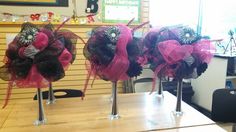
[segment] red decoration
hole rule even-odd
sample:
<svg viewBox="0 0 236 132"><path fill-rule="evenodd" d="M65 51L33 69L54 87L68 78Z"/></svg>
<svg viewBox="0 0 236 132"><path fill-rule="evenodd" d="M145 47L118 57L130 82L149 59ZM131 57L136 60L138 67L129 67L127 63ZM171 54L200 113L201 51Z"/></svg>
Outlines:
<svg viewBox="0 0 236 132"><path fill-rule="evenodd" d="M48 12L48 21L51 21L52 17L54 14L53 12Z"/></svg>
<svg viewBox="0 0 236 132"><path fill-rule="evenodd" d="M40 16L40 14L31 14L30 17L32 21L37 20L39 20Z"/></svg>
<svg viewBox="0 0 236 132"><path fill-rule="evenodd" d="M88 23L95 22L94 18L92 17L95 15L87 15Z"/></svg>

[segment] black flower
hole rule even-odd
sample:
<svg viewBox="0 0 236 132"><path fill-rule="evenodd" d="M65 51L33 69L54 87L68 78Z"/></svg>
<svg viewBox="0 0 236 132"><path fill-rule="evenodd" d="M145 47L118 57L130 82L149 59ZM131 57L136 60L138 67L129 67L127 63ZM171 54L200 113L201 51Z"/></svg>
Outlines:
<svg viewBox="0 0 236 132"><path fill-rule="evenodd" d="M142 66L138 63L134 61L131 61L129 65L129 67L127 71L128 72L126 72L129 77L135 77L139 76L142 72Z"/></svg>

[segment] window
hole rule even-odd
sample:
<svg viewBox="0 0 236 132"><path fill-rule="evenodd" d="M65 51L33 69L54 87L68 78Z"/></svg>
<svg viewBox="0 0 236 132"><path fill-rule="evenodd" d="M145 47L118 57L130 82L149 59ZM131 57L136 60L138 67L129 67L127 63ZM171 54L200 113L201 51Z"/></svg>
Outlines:
<svg viewBox="0 0 236 132"><path fill-rule="evenodd" d="M193 28L196 28L198 24L199 4L199 0L150 0L150 24L155 27L158 26L167 26L176 25L180 24L187 25Z"/></svg>
<svg viewBox="0 0 236 132"><path fill-rule="evenodd" d="M236 45L234 42L236 31L236 12L235 8L236 2L235 0L216 0L218 1L212 0L205 0L203 4L202 29L202 33L208 35L209 35L212 40L218 40L222 39L222 41L215 43L216 49L216 54L227 56L236 56ZM228 32L231 31L230 33Z"/></svg>
<svg viewBox="0 0 236 132"><path fill-rule="evenodd" d="M203 4L203 15L202 32L205 34L209 34L212 39L225 39L229 38L228 34L229 30L232 30L234 32L235 32L236 24L236 9L235 11L236 1L234 0L205 0Z"/></svg>

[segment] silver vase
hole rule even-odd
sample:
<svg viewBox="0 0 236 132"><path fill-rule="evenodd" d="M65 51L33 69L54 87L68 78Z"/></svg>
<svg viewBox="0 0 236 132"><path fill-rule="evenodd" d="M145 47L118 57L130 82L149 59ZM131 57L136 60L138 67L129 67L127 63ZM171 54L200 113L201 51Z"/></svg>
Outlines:
<svg viewBox="0 0 236 132"><path fill-rule="evenodd" d="M177 99L176 108L174 112L175 115L178 116L182 116L183 114L182 110L181 109L182 95L182 83L183 85L182 79L179 79L177 85Z"/></svg>
<svg viewBox="0 0 236 132"><path fill-rule="evenodd" d="M45 117L43 103L42 92L40 88L37 88L37 96L38 106L38 110L39 114L38 112L38 118L34 123L34 125L41 125L46 123L46 118Z"/></svg>
<svg viewBox="0 0 236 132"><path fill-rule="evenodd" d="M121 118L120 117L118 113L117 100L117 82L112 82L112 109L111 113L109 117L111 120L117 119Z"/></svg>
<svg viewBox="0 0 236 132"><path fill-rule="evenodd" d="M157 96L158 97L162 97L163 98L164 97L163 90L162 81L162 77L159 77L158 80L159 80L158 83L157 94L156 92Z"/></svg>
<svg viewBox="0 0 236 132"><path fill-rule="evenodd" d="M113 100L113 95L114 93L113 90L114 92L113 88L116 87L116 83L112 83L111 96L110 95L109 99L112 104Z"/></svg>
<svg viewBox="0 0 236 132"><path fill-rule="evenodd" d="M56 98L55 98L52 86L52 85L51 81L49 84L48 95L47 103L45 104L54 104L56 100Z"/></svg>

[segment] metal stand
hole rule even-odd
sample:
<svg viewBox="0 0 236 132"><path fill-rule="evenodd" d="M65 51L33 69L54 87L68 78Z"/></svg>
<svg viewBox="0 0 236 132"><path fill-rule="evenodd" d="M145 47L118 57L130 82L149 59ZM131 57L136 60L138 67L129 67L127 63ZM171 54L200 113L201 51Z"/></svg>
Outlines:
<svg viewBox="0 0 236 132"><path fill-rule="evenodd" d="M233 38L234 33L231 29L228 33L229 36L230 34L230 40L225 49L224 54L225 54L229 46L230 46L230 56L234 56L232 55L233 49L233 45L232 45L233 43L235 47L236 45L236 43L234 37Z"/></svg>
<svg viewBox="0 0 236 132"><path fill-rule="evenodd" d="M114 89L112 88L116 87L116 83L113 82L112 85L111 93L110 100L111 104L113 101L114 96L113 98L114 95Z"/></svg>
<svg viewBox="0 0 236 132"><path fill-rule="evenodd" d="M50 104L54 104L56 100L54 94L52 87L52 83L50 81L48 92L48 96L47 103L45 103L49 105Z"/></svg>
<svg viewBox="0 0 236 132"><path fill-rule="evenodd" d="M37 96L38 104L38 108L39 112L38 110L39 114L38 112L38 118L34 123L34 125L41 125L46 123L46 120L44 112L43 103L42 104L43 101L42 96L42 92L40 88L37 88Z"/></svg>
<svg viewBox="0 0 236 132"><path fill-rule="evenodd" d="M178 80L177 93L177 99L176 110L174 112L175 115L178 116L182 116L183 114L182 110L181 109L182 94L182 79L180 79Z"/></svg>
<svg viewBox="0 0 236 132"><path fill-rule="evenodd" d="M117 82L112 82L112 109L110 117L109 115L110 120L119 119L120 117L118 113L117 100Z"/></svg>

